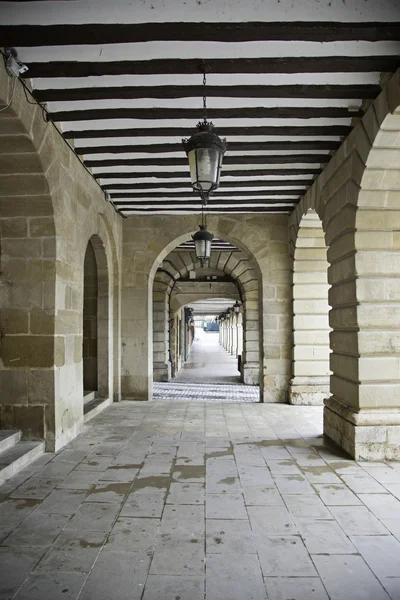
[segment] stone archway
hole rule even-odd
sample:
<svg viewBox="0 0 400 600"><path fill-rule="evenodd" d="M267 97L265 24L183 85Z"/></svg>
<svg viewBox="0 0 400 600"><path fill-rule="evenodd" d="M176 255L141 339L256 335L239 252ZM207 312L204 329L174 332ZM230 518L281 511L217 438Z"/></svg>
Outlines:
<svg viewBox="0 0 400 600"><path fill-rule="evenodd" d="M400 101L400 72L397 72L351 133L322 174L303 198L290 218L290 234L293 248L302 216L311 208L319 214L323 223L329 266L328 272L331 334L331 397L325 400L324 419L324 432L355 458L367 460L398 459L400 455L399 445L400 425L399 409L400 375L399 365L400 293L400 260L398 240L400 193L399 179Z"/></svg>
<svg viewBox="0 0 400 600"><path fill-rule="evenodd" d="M245 252L254 262L254 266L260 286L259 297L253 301L259 305L260 323L260 338L258 342L262 365L260 392L266 402L287 402L289 381L291 374L290 345L291 336L290 301L290 285L291 265L288 250L288 217L284 215L236 215L222 214L209 216L208 226L217 238L226 240ZM152 343L152 293L154 276L163 259L178 245L188 239L195 231L196 223L191 215L165 216L161 219L155 216L142 215L123 220L123 244L122 333L122 394L125 399L147 400L152 397L152 374L151 369L153 352Z"/></svg>
<svg viewBox="0 0 400 600"><path fill-rule="evenodd" d="M109 394L109 281L108 273L107 260L104 247L99 236L93 235L88 242L84 258L83 305L83 378L84 392L94 392L96 396L106 398Z"/></svg>
<svg viewBox="0 0 400 600"><path fill-rule="evenodd" d="M328 272L327 251L321 221L317 213L310 208L303 217L300 223L294 251L293 286L293 377L291 381L289 399L291 404L322 405L324 400L329 396L329 377L330 373L329 358L329 335Z"/></svg>
<svg viewBox="0 0 400 600"><path fill-rule="evenodd" d="M233 246L234 251L212 251L209 268L202 268L193 251L177 246L166 256L155 274L153 288L153 367L156 381L170 379L171 375L176 375L183 363L181 354L176 352L177 345L171 335L171 318L174 333L181 333L183 320L177 328L175 322L177 309L190 303L190 298L223 297L231 297L233 303L237 300L242 301L242 320L243 326L241 364L241 379L246 384L259 386L261 369L260 337L260 282L254 262L245 252ZM190 274L197 278L190 280ZM180 299L176 299L179 291Z"/></svg>

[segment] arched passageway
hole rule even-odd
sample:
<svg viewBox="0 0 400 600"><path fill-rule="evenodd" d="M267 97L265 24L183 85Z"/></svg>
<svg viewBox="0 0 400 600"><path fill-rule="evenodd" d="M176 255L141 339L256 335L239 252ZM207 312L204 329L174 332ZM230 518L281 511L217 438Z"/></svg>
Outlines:
<svg viewBox="0 0 400 600"><path fill-rule="evenodd" d="M204 383L223 380L223 365L228 364L225 383L236 381L251 385L259 385L260 373L260 337L259 292L260 284L256 269L247 255L234 245L217 240L214 244L209 265L204 269L196 259L193 243L185 241L167 255L155 273L153 288L153 372L155 381L167 381L178 375L182 368L193 368L196 363L201 365L197 379L204 377ZM240 325L237 314L226 320L218 337L221 347L219 351L211 349L204 336L197 335L196 350L202 358L197 363L193 361L184 367L185 361L189 360L190 348L189 321L192 315L197 328L215 329L214 325L205 325L204 317L214 320L222 310L226 311L236 301L241 304ZM207 347L209 352L214 352L214 360L219 356L221 373L216 374L215 367L207 359ZM229 355L231 361L222 359L225 354ZM240 361L237 355L240 342ZM210 332L209 338L219 334ZM234 369L230 368L230 362L235 363ZM193 379L186 373L184 379ZM202 341L205 347L200 348ZM233 377L233 371L238 373Z"/></svg>
<svg viewBox="0 0 400 600"><path fill-rule="evenodd" d="M309 209L300 222L294 253L293 284L293 377L290 384L290 391L289 400L291 404L301 404L308 405L323 404L323 400L329 396L329 377L330 373L329 358L329 335L328 272L327 249L325 243L324 234L319 216L314 210Z"/></svg>
<svg viewBox="0 0 400 600"><path fill-rule="evenodd" d="M93 395L106 398L109 394L109 282L106 253L103 244L99 236L95 235L90 238L87 246L84 259L83 298L83 348L82 357L83 365L83 387L85 396Z"/></svg>

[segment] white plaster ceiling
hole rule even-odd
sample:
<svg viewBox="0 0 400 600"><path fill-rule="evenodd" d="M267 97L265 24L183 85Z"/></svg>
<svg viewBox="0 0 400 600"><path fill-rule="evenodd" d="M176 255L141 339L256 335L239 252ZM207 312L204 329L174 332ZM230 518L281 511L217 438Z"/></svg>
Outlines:
<svg viewBox="0 0 400 600"><path fill-rule="evenodd" d="M380 92L381 72L393 72L400 67L400 0L139 0L135 1L83 0L73 1L0 2L0 36L3 45L16 47L20 59L28 65L34 95L45 107L116 206L125 215L155 213L199 213L199 198L191 192L188 166L180 139L191 135L202 116L201 61L207 61L208 117L228 143L219 190L214 194L209 205L209 212L290 212L370 103Z"/></svg>

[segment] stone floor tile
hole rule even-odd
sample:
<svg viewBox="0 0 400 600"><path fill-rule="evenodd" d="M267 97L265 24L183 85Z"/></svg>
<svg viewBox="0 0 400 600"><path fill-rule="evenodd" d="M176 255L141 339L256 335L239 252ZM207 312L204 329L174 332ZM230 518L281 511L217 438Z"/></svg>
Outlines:
<svg viewBox="0 0 400 600"><path fill-rule="evenodd" d="M223 475L214 473L206 476L206 487L207 493L218 493L220 494L234 492L241 492L241 482L238 476L232 475Z"/></svg>
<svg viewBox="0 0 400 600"><path fill-rule="evenodd" d="M388 518L388 519L384 518L386 519L381 519L382 524L386 527L389 532L393 535L400 541L400 519L392 519Z"/></svg>
<svg viewBox="0 0 400 600"><path fill-rule="evenodd" d="M377 466L364 463L362 468L366 471L380 483L382 484L391 483L400 483L400 473L388 465Z"/></svg>
<svg viewBox="0 0 400 600"><path fill-rule="evenodd" d="M69 462L60 460L56 461L53 460L44 466L37 470L32 476L32 478L51 479L56 479L63 480L77 465L80 461Z"/></svg>
<svg viewBox="0 0 400 600"><path fill-rule="evenodd" d="M128 495L120 514L121 516L142 517L157 518L161 518L164 507L166 492L162 491L155 493L148 494L135 492Z"/></svg>
<svg viewBox="0 0 400 600"><path fill-rule="evenodd" d="M77 464L84 460L89 452L84 450L77 450L69 449L67 446L52 457L51 463L65 462L69 463L74 462Z"/></svg>
<svg viewBox="0 0 400 600"><path fill-rule="evenodd" d="M260 535L292 535L298 533L298 530L289 512L285 506L249 506L247 509L252 529L255 534Z"/></svg>
<svg viewBox="0 0 400 600"><path fill-rule="evenodd" d="M241 467L239 470L239 475L242 486L267 486L274 487L274 481L268 469L265 465L262 467L250 467L246 466L245 468Z"/></svg>
<svg viewBox="0 0 400 600"><path fill-rule="evenodd" d="M212 458L208 458L206 461L206 465L207 475L219 475L223 477L226 476L238 476L238 471L237 466L234 458L229 456L230 457Z"/></svg>
<svg viewBox="0 0 400 600"><path fill-rule="evenodd" d="M206 494L206 518L219 519L248 519L243 497L241 493L232 493L230 494Z"/></svg>
<svg viewBox="0 0 400 600"><path fill-rule="evenodd" d="M95 502L117 504L121 504L132 487L130 483L103 482L99 482L90 492L87 497L88 502Z"/></svg>
<svg viewBox="0 0 400 600"><path fill-rule="evenodd" d="M178 536L183 535L197 536L204 535L205 531L205 519L204 506L186 505L166 505L163 514L160 526L160 532Z"/></svg>
<svg viewBox="0 0 400 600"><path fill-rule="evenodd" d="M266 577L265 582L269 600L330 600L319 577Z"/></svg>
<svg viewBox="0 0 400 600"><path fill-rule="evenodd" d="M388 492L389 491L396 499L400 500L400 484L396 483L385 483L384 486Z"/></svg>
<svg viewBox="0 0 400 600"><path fill-rule="evenodd" d="M106 551L119 551L128 552L133 551L145 552L150 555L153 552L159 528L160 520L152 518L140 518L120 517L113 526L105 547Z"/></svg>
<svg viewBox="0 0 400 600"><path fill-rule="evenodd" d="M207 554L207 563L206 596L207 600L267 600L266 592L260 568L259 562L256 555L239 553L237 554Z"/></svg>
<svg viewBox="0 0 400 600"><path fill-rule="evenodd" d="M23 583L40 559L46 550L41 547L32 547L22 544L15 547L0 547L0 600L9 600Z"/></svg>
<svg viewBox="0 0 400 600"><path fill-rule="evenodd" d="M10 495L11 498L30 498L43 499L51 493L55 489L59 482L59 479L52 479L30 478L21 485L14 491Z"/></svg>
<svg viewBox="0 0 400 600"><path fill-rule="evenodd" d="M207 553L236 554L234 553L251 554L256 553L254 538L252 530L248 521L244 520L212 519L207 519L206 524L206 543Z"/></svg>
<svg viewBox="0 0 400 600"><path fill-rule="evenodd" d="M316 492L310 484L308 480L302 475L278 475L273 478L281 494L303 494L301 495L315 494Z"/></svg>
<svg viewBox="0 0 400 600"><path fill-rule="evenodd" d="M361 556L353 555L341 555L331 556L315 555L313 559L319 574L331 600L389 600L389 597L377 579L368 567Z"/></svg>
<svg viewBox="0 0 400 600"><path fill-rule="evenodd" d="M365 470L358 464L353 460L342 460L344 459L336 461L330 461L329 464L330 468L335 471L338 475L343 476L353 475L357 476L365 476L366 474Z"/></svg>
<svg viewBox="0 0 400 600"><path fill-rule="evenodd" d="M150 559L144 552L122 552L108 551L103 548L84 586L81 594L78 600L140 600L142 595L149 568Z"/></svg>
<svg viewBox="0 0 400 600"><path fill-rule="evenodd" d="M355 535L387 535L389 532L375 516L364 506L333 506L329 509L336 520L348 536Z"/></svg>
<svg viewBox="0 0 400 600"><path fill-rule="evenodd" d="M205 488L204 484L192 483L172 483L170 487L166 502L168 504L196 504L203 505L205 502Z"/></svg>
<svg viewBox="0 0 400 600"><path fill-rule="evenodd" d="M17 499L11 498L1 502L0 513L0 526L5 528L18 526L22 521L38 507L40 503L40 499Z"/></svg>
<svg viewBox="0 0 400 600"><path fill-rule="evenodd" d="M386 488L379 483L371 476L370 476L365 471L363 475L352 475L342 474L341 477L342 481L356 494L365 493L387 493Z"/></svg>
<svg viewBox="0 0 400 600"><path fill-rule="evenodd" d="M172 481L170 477L166 475L156 475L144 477L141 477L140 473L135 479L131 491L132 493L141 494L152 494L150 493L160 494L161 491L165 496Z"/></svg>
<svg viewBox="0 0 400 600"><path fill-rule="evenodd" d="M341 484L342 482L341 480L329 466L326 464L323 466L302 466L301 471L306 478L312 483L332 483Z"/></svg>
<svg viewBox="0 0 400 600"><path fill-rule="evenodd" d="M190 483L204 483L205 477L205 465L198 466L178 465L173 472L173 480L181 483L185 482Z"/></svg>
<svg viewBox="0 0 400 600"><path fill-rule="evenodd" d="M181 536L171 535L166 533L160 535L157 541L155 551L151 565L150 574L168 575L203 576L205 563L204 536L194 536L190 537L187 535Z"/></svg>
<svg viewBox="0 0 400 600"><path fill-rule="evenodd" d="M265 460L291 460L291 456L287 449L285 448L283 444L278 444L274 442L267 442L267 445L263 446L260 446L260 452Z"/></svg>
<svg viewBox="0 0 400 600"><path fill-rule="evenodd" d="M98 480L101 474L95 471L79 471L75 470L70 473L61 481L57 485L57 489L80 490L84 490L89 491L95 484Z"/></svg>
<svg viewBox="0 0 400 600"><path fill-rule="evenodd" d="M111 482L124 483L130 483L132 484L139 471L139 468L125 468L121 466L117 465L117 466L112 465L104 472L103 472L99 480L99 482L107 481Z"/></svg>
<svg viewBox="0 0 400 600"><path fill-rule="evenodd" d="M300 536L274 536L256 535L255 538L262 570L264 577L300 577L315 576L316 572L308 553Z"/></svg>
<svg viewBox="0 0 400 600"><path fill-rule="evenodd" d="M389 577L400 577L400 542L392 536L376 536L372 535L360 536L351 536L351 540L368 565L378 578Z"/></svg>
<svg viewBox="0 0 400 600"><path fill-rule="evenodd" d="M38 509L22 522L6 540L7 546L17 547L23 545L23 546L40 547L46 548L50 546L65 526L70 519L70 515L50 514L42 513Z"/></svg>
<svg viewBox="0 0 400 600"><path fill-rule="evenodd" d="M14 597L17 600L76 600L83 585L87 574L75 572L64 572L58 571L53 573L32 573L27 579L22 587Z"/></svg>
<svg viewBox="0 0 400 600"><path fill-rule="evenodd" d="M247 486L243 486L243 493L246 506L285 506L281 495L278 491L275 485L272 487Z"/></svg>
<svg viewBox="0 0 400 600"><path fill-rule="evenodd" d="M75 513L79 506L87 498L87 492L84 490L78 490L56 489L40 504L40 511L44 513L55 514L67 514L71 515Z"/></svg>
<svg viewBox="0 0 400 600"><path fill-rule="evenodd" d="M296 518L295 522L299 529L299 531L307 549L310 554L327 554L331 555L336 554L352 554L357 552L353 545L343 531L337 522L333 520L310 519L300 518Z"/></svg>
<svg viewBox="0 0 400 600"><path fill-rule="evenodd" d="M175 600L178 598L181 600L204 600L204 577L193 576L189 577L170 575L149 575L146 582L143 600Z"/></svg>
<svg viewBox="0 0 400 600"><path fill-rule="evenodd" d="M400 578L395 578L391 577L389 578L384 578L380 580L381 583L390 596L391 600L400 600Z"/></svg>
<svg viewBox="0 0 400 600"><path fill-rule="evenodd" d="M112 464L114 460L114 456L105 456L103 457L99 455L95 454L88 454L86 459L79 463L76 468L77 470L96 471L104 471Z"/></svg>
<svg viewBox="0 0 400 600"><path fill-rule="evenodd" d="M323 503L317 495L313 496L310 495L304 496L294 494L289 496L285 494L283 497L284 502L292 516L296 518L329 519L332 519L332 515L330 511Z"/></svg>
<svg viewBox="0 0 400 600"><path fill-rule="evenodd" d="M105 531L110 529L117 517L120 508L119 505L105 503L83 502L77 511L67 525L67 529L72 529L78 531Z"/></svg>
<svg viewBox="0 0 400 600"><path fill-rule="evenodd" d="M35 571L44 571L49 572L58 571L69 572L76 571L89 573L105 541L108 532L93 532L87 531L63 530L54 543L44 556L36 567Z"/></svg>
<svg viewBox="0 0 400 600"><path fill-rule="evenodd" d="M400 518L400 501L389 494L359 494L358 497L374 514L377 518L389 518L396 519Z"/></svg>
<svg viewBox="0 0 400 600"><path fill-rule="evenodd" d="M313 484L324 504L328 506L353 505L361 505L360 499L343 484Z"/></svg>
<svg viewBox="0 0 400 600"><path fill-rule="evenodd" d="M273 475L301 475L301 471L294 460L286 460L266 459L266 463L269 469Z"/></svg>

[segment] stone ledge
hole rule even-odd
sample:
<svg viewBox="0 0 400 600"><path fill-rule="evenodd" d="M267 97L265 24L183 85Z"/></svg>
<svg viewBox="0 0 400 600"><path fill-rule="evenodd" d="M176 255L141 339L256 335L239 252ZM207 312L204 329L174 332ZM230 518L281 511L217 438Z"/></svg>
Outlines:
<svg viewBox="0 0 400 600"><path fill-rule="evenodd" d="M356 426L378 426L383 425L392 426L396 426L400 425L400 408L392 408L360 409L357 411L341 402L332 396L332 397L325 399L324 403L326 407L348 421Z"/></svg>
<svg viewBox="0 0 400 600"><path fill-rule="evenodd" d="M329 377L295 377L291 379L289 389L289 404L293 405L320 406L324 404L324 401L330 393L329 381Z"/></svg>

